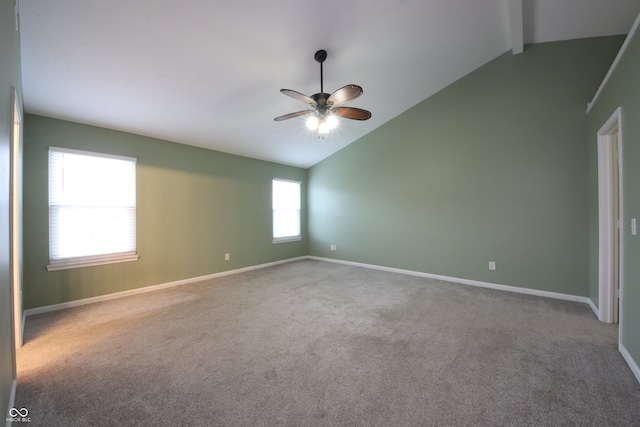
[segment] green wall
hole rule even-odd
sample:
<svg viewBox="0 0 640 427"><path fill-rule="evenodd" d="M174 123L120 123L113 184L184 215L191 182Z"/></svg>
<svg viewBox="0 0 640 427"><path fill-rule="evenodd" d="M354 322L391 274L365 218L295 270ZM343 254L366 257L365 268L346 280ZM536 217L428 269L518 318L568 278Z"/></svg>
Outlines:
<svg viewBox="0 0 640 427"><path fill-rule="evenodd" d="M637 329L640 324L640 249L640 235L632 236L630 232L631 218L640 218L640 34L636 33L630 42L626 51L600 96L593 106L588 115L589 181L590 197L590 284L591 298L598 302L598 228L599 224L598 205L598 184L597 133L618 107L622 107L623 175L623 200L622 225L621 229L624 234L623 276L622 335L622 343L636 362L640 364L640 334Z"/></svg>
<svg viewBox="0 0 640 427"><path fill-rule="evenodd" d="M586 107L606 73L622 42L623 37L608 37L527 46L522 55L506 53L417 105L309 170L309 230L311 255L365 263L467 279L581 296L589 295L588 153L585 142L587 125ZM489 260L497 263L497 271L488 271ZM337 251L329 251L331 243L337 245Z"/></svg>
<svg viewBox="0 0 640 427"><path fill-rule="evenodd" d="M637 39L591 115L584 112L622 43L621 36L527 46L524 55L506 53L306 171L141 136L27 114L25 121L24 188L24 306L33 308L215 273L300 256L307 254L593 298L594 225L597 221L597 181L594 186L595 131L619 104L625 108L625 118L639 115L637 72L640 65ZM138 157L138 262L47 272L48 254L47 187L47 149L51 145ZM273 245L271 241L271 179L275 177L303 181L303 195L303 241ZM625 120L625 221L640 215L640 197L633 197L640 151L638 124ZM640 250L635 238L625 241L625 324L640 323L638 312L640 267L632 263ZM4 355L13 353L2 338L2 400L6 407L12 366ZM8 265L3 251L0 255L1 302L4 314L8 299ZM626 345L636 360L640 360L640 342L627 327ZM3 164L8 132L0 127L0 153ZM1 315L3 337L10 333L10 321ZM5 54L2 50L1 81L5 85ZM1 86L3 116L9 102ZM488 261L497 261L497 271L488 271ZM224 252L231 252L231 262L223 261ZM10 70L20 70L17 61ZM1 0L4 8L13 3Z"/></svg>
<svg viewBox="0 0 640 427"><path fill-rule="evenodd" d="M9 211L10 196L9 192L10 184L10 157L12 117L13 106L12 87L16 87L20 97L22 93L20 61L19 34L15 29L14 0L0 0L0 227L1 231L0 236L0 410L3 414L7 414L15 366L15 355L13 342L12 299L10 270Z"/></svg>
<svg viewBox="0 0 640 427"><path fill-rule="evenodd" d="M306 189L306 170L217 152L161 140L28 114L25 121L24 180L24 305L27 309L191 278L306 255L306 210L303 210L303 241L272 244L271 182L274 177L301 181ZM128 156L137 157L137 247L140 261L48 272L48 200L47 177L49 145ZM224 262L225 252L231 253L231 261ZM303 203L307 202L303 191Z"/></svg>

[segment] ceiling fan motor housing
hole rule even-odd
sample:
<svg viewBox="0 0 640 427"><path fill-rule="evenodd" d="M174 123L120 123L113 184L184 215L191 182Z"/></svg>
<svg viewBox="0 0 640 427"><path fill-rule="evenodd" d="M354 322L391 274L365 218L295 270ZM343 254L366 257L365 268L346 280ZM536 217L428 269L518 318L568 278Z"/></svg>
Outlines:
<svg viewBox="0 0 640 427"><path fill-rule="evenodd" d="M317 93L310 96L317 104L318 109L328 109L330 105L327 103L328 97L329 99L330 94L322 92L318 93Z"/></svg>

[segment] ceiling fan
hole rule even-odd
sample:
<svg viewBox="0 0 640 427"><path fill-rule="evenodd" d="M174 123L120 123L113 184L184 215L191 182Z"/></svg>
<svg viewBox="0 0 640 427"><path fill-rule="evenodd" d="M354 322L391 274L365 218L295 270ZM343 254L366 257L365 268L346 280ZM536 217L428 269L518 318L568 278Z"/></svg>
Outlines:
<svg viewBox="0 0 640 427"><path fill-rule="evenodd" d="M320 63L320 78L321 76L320 92L312 95L308 96L296 91L288 89L281 89L280 92L286 95L311 105L312 109L300 111L277 117L273 120L281 121L300 116L306 115L308 116L306 124L309 129L316 131L319 137L324 137L329 131L337 126L338 122L338 117L355 120L368 120L371 116L371 112L358 108L342 106L344 104L362 95L363 90L360 86L352 84L343 87L330 94L324 92L323 85L323 63L326 59L328 53L324 50L318 50L314 56L315 60Z"/></svg>

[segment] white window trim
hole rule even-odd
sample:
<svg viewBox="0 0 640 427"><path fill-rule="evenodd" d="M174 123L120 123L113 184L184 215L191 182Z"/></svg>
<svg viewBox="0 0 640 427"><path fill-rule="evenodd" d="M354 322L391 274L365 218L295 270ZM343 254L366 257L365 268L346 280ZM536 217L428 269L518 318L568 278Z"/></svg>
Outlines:
<svg viewBox="0 0 640 427"><path fill-rule="evenodd" d="M296 236L272 237L272 244L287 243L287 242L302 241L302 205L299 209L300 219L300 234ZM272 178L272 189L273 187L273 181L277 181L293 183L299 184L300 188L300 197L302 201L302 182L300 181L278 178ZM273 207L272 209L272 221L273 219ZM272 203L273 201L273 193L272 195ZM272 231L273 234L273 228Z"/></svg>
<svg viewBox="0 0 640 427"><path fill-rule="evenodd" d="M303 240L301 236L289 236L291 237L287 237L273 238L272 243L274 244L290 242Z"/></svg>
<svg viewBox="0 0 640 427"><path fill-rule="evenodd" d="M137 163L137 158L133 157L102 153L82 150L72 149L52 146L48 148L51 152L51 150L58 152L74 154L96 157L108 158L112 159L129 161Z"/></svg>
<svg viewBox="0 0 640 427"><path fill-rule="evenodd" d="M86 267L126 262L130 262L139 260L139 256L137 255L137 251L124 252L111 254L104 254L92 256L75 257L58 260L49 260L49 264L46 267L47 271L56 271ZM106 158L129 161L137 163L137 158L133 157L94 152L60 147L52 146L48 149L58 152Z"/></svg>
<svg viewBox="0 0 640 427"><path fill-rule="evenodd" d="M101 255L93 257L69 258L62 260L50 261L50 263L47 267L47 271L55 271L85 267L136 261L140 258L135 252L125 252L127 253L122 253L106 255Z"/></svg>

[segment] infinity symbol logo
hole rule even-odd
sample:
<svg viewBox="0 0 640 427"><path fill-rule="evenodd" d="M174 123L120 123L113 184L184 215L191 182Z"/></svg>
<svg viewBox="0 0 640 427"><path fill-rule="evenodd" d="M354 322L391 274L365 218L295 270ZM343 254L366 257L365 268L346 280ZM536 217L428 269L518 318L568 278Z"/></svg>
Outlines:
<svg viewBox="0 0 640 427"><path fill-rule="evenodd" d="M9 416L12 417L26 417L28 414L29 412L26 407L25 409L24 407L20 409L12 408L9 411Z"/></svg>

